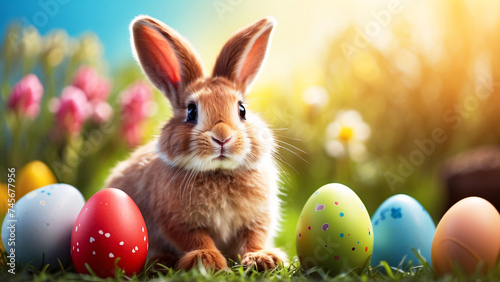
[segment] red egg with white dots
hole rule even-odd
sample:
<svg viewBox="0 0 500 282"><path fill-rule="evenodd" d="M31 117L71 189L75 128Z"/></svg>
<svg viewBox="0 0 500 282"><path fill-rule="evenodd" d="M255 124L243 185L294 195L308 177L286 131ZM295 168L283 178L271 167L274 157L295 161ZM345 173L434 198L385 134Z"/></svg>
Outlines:
<svg viewBox="0 0 500 282"><path fill-rule="evenodd" d="M130 276L134 273L139 274L142 270L146 260L148 248L148 236L145 222L139 209L133 200L123 191L115 188L107 188L98 192L89 199L82 209L77 218L72 232L71 243L71 255L74 266L78 273L89 273L86 264L98 277L115 277L115 265L124 270L126 275Z"/></svg>

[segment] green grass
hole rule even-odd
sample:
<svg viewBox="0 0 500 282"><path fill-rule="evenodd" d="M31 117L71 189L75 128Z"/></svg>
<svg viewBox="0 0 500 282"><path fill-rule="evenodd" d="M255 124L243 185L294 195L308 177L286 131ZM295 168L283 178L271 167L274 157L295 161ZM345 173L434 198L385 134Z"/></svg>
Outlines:
<svg viewBox="0 0 500 282"><path fill-rule="evenodd" d="M147 262L142 273L128 278L121 270L117 269L115 278L102 279L94 275L77 274L72 266L65 268L59 267L55 270L49 270L49 264L41 269L37 269L32 266L17 266L15 276L7 272L8 266L2 261L0 279L2 281L24 281L28 280L39 281L136 281L212 281L216 280L235 281L311 281L322 280L345 281L500 281L500 264L486 276L478 274L466 276L457 267L453 274L442 277L438 277L431 266L419 256L420 262L418 266L407 265L398 267L390 267L385 261L376 266L366 266L361 272L349 271L332 277L328 272L320 268L315 268L305 271L301 269L297 258L285 265L281 264L275 269L259 272L253 268L246 268L236 262L230 261L230 268L226 271L210 271L201 266L189 271L179 271L154 262ZM2 257L4 262L7 254L3 252Z"/></svg>

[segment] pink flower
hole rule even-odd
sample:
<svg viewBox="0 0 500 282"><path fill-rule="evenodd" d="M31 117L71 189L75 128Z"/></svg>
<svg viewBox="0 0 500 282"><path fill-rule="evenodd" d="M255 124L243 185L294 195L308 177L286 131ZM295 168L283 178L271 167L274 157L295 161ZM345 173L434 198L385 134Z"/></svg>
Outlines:
<svg viewBox="0 0 500 282"><path fill-rule="evenodd" d="M143 132L142 132L140 124L135 124L129 123L131 124L123 124L122 128L122 132L129 147L134 147L140 144L143 136Z"/></svg>
<svg viewBox="0 0 500 282"><path fill-rule="evenodd" d="M11 93L7 106L15 111L21 115L23 115L33 119L38 115L40 108L40 101L43 95L43 87L36 75L32 74L28 74L15 85Z"/></svg>
<svg viewBox="0 0 500 282"><path fill-rule="evenodd" d="M92 110L92 116L93 120L99 123L103 123L109 120L113 114L113 110L111 106L106 102L98 102L100 103L93 104L92 107L91 112Z"/></svg>
<svg viewBox="0 0 500 282"><path fill-rule="evenodd" d="M151 87L147 83L140 81L130 86L120 94L123 114L123 118L126 120L135 121L141 121L147 118L150 114L152 103L152 99L153 95Z"/></svg>
<svg viewBox="0 0 500 282"><path fill-rule="evenodd" d="M91 106L92 113L90 113L94 121L101 123L106 122L111 116L113 112L112 108L106 101L110 91L111 86L108 80L100 78L96 70L87 66L81 66L78 70L74 78L73 85L83 91Z"/></svg>
<svg viewBox="0 0 500 282"><path fill-rule="evenodd" d="M151 87L146 82L137 82L129 87L121 93L122 117L122 132L124 133L127 144L131 147L138 145L142 138L143 133L141 129L143 122L150 116L153 104L152 102L153 94Z"/></svg>
<svg viewBox="0 0 500 282"><path fill-rule="evenodd" d="M73 81L73 86L77 87L82 90L85 94L88 100L93 104L95 104L99 102L106 101L110 91L110 84L107 80L100 78L96 70L87 66L83 66L78 69Z"/></svg>
<svg viewBox="0 0 500 282"><path fill-rule="evenodd" d="M61 97L56 114L56 118L58 126L64 131L69 133L73 135L77 135L81 131L83 124L87 118L89 114L89 105L87 100L83 91L78 88L72 86L68 86L63 89Z"/></svg>

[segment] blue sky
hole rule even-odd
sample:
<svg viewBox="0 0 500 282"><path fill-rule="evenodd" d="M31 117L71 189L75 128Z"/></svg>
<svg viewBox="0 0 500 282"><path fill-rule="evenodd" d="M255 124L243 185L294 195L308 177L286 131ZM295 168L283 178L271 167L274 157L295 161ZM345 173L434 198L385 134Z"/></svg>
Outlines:
<svg viewBox="0 0 500 282"><path fill-rule="evenodd" d="M86 32L91 31L98 35L105 48L105 58L113 65L123 61L132 59L130 48L128 27L132 19L139 14L147 14L162 20L177 29L183 34L195 36L197 24L190 24L194 22L205 22L217 15L211 1L154 1L120 1L116 0L102 1L92 0L88 1L66 0L41 0L37 1L0 1L0 31L3 35L11 21L20 21L24 25L31 24L38 28L41 35L45 35L52 29L64 29L71 37L77 37Z"/></svg>
<svg viewBox="0 0 500 282"><path fill-rule="evenodd" d="M362 0L345 0L341 1L321 0L311 2L299 0L180 0L152 0L144 1L108 0L104 1L90 0L26 0L0 1L0 31L3 35L11 21L19 21L25 25L30 24L37 27L41 35L46 35L51 29L63 29L72 37L78 37L89 31L97 34L104 47L104 57L113 71L133 59L129 41L129 24L137 15L146 14L159 19L175 29L190 41L200 55L206 70L210 70L222 46L236 30L267 16L276 17L278 24L274 34L269 57L260 80L273 80L278 78L287 80L297 65L317 68L316 57L328 52L328 43L331 38L342 31L352 19L364 23L372 19L370 12L378 1L374 2ZM312 77L314 81L319 79Z"/></svg>

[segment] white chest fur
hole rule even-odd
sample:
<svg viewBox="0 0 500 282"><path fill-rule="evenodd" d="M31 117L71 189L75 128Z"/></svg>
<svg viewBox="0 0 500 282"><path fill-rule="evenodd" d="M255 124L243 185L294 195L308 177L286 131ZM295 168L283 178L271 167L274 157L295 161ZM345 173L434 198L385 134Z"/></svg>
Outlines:
<svg viewBox="0 0 500 282"><path fill-rule="evenodd" d="M187 186L183 188L189 189L188 196L183 197L185 222L190 222L196 228L207 229L219 249L232 244L232 240L243 230L247 228L253 228L265 218L269 226L264 226L268 231L268 245L272 246L272 239L275 235L278 223L280 206L278 195L277 172L272 160L268 162L263 162L261 167L247 177L241 175L234 177L226 175L214 175L196 178L191 187Z"/></svg>

